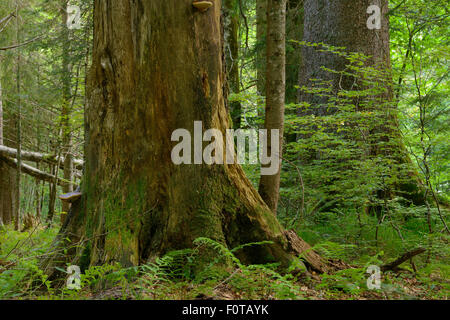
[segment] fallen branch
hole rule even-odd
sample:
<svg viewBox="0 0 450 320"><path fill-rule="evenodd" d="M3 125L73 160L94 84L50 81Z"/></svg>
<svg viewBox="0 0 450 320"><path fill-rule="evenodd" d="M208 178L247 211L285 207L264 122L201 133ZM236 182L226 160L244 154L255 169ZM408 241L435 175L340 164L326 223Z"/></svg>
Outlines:
<svg viewBox="0 0 450 320"><path fill-rule="evenodd" d="M10 46L4 47L0 47L0 51L4 51L8 50L13 49L24 46L35 41L40 39L44 37L42 36L38 36L34 38L33 38L22 43L16 44Z"/></svg>
<svg viewBox="0 0 450 320"><path fill-rule="evenodd" d="M394 271L398 268L399 265L409 260L415 256L422 253L426 251L427 250L423 248L419 248L408 252L404 254L399 258L392 262L384 265L380 268L383 272L391 270Z"/></svg>
<svg viewBox="0 0 450 320"><path fill-rule="evenodd" d="M57 156L53 155L21 150L21 156L22 160L30 161L35 162L44 162L50 164L57 164ZM4 146L5 145L0 145L0 156L15 158L17 157L17 149L12 148ZM75 168L82 171L83 165L83 161L79 159L73 159L73 163ZM64 161L64 157L61 157L61 168L63 168Z"/></svg>
<svg viewBox="0 0 450 320"><path fill-rule="evenodd" d="M21 172L22 172L38 179L41 180L48 182L53 183L55 179L55 176L39 170L29 165L22 163L21 166ZM0 161L4 162L11 167L18 169L17 168L18 164L16 159L12 159L8 157L4 157L3 155L0 155ZM76 185L74 182L68 181L64 179L56 177L57 184L61 186L68 183L75 185Z"/></svg>
<svg viewBox="0 0 450 320"><path fill-rule="evenodd" d="M12 12L7 16L1 19L0 20L0 24L1 24L6 21L13 17L15 17L15 13L14 11Z"/></svg>
<svg viewBox="0 0 450 320"><path fill-rule="evenodd" d="M3 31L12 19L14 16L15 18L15 12L12 12L11 14L4 18L0 20L0 25L2 25L3 23L3 25L0 30L0 33L3 32Z"/></svg>

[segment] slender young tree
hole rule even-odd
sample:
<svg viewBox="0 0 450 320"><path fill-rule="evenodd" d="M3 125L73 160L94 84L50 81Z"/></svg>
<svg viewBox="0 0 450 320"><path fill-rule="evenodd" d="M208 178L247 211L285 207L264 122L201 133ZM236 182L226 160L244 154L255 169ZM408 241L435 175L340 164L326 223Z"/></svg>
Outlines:
<svg viewBox="0 0 450 320"><path fill-rule="evenodd" d="M21 224L21 211L20 196L21 174L21 167L22 161L21 157L22 141L22 128L21 124L22 122L21 87L21 47L16 48L17 52L16 78L17 98L17 112L16 119L17 129L16 133L17 149L17 154L16 187L15 208L14 221L15 229L19 231ZM16 42L17 44L21 43L20 27L19 22L19 5L16 0Z"/></svg>
<svg viewBox="0 0 450 320"><path fill-rule="evenodd" d="M3 145L4 141L3 143L3 105L2 92L1 75L0 76L0 145Z"/></svg>
<svg viewBox="0 0 450 320"><path fill-rule="evenodd" d="M15 206L16 188L15 171L0 159L0 221L5 225L9 224L12 222L15 210ZM7 133L10 138L11 130L10 123L7 124L4 116L1 78L0 74L0 145L6 144L7 140Z"/></svg>
<svg viewBox="0 0 450 320"><path fill-rule="evenodd" d="M68 13L67 12L67 0L62 0L61 6L62 30L61 34L62 38L62 70L61 74L62 82L62 100L61 119L62 141L64 160L64 165L63 176L66 181L73 181L73 157L71 148L72 140L72 130L70 118L71 116L71 82L70 49L70 45L69 30L66 25ZM72 183L67 182L63 184L63 192L68 193L73 191ZM66 202L63 202L62 207L62 212L68 213L70 204ZM63 223L66 215L60 215Z"/></svg>
<svg viewBox="0 0 450 320"><path fill-rule="evenodd" d="M228 88L230 93L240 93L239 60L239 17L238 0L224 0L223 6L224 28L224 47ZM234 101L230 103L230 112L233 124L233 128L240 128L241 124L241 103L238 101Z"/></svg>
<svg viewBox="0 0 450 320"><path fill-rule="evenodd" d="M12 102L7 99L6 91L8 78L5 76L11 74L12 77L14 74L9 67L14 65L13 60L13 54L8 57L2 50L0 57L0 145L4 145L8 147L16 148L15 129L16 121L15 123L14 114L12 110ZM0 219L5 225L13 223L16 210L16 199L17 195L16 178L16 170L8 166L6 162L0 159ZM9 14L7 19L2 22L0 35L5 39L9 39L12 43L14 40L14 28L9 27L13 25L15 11L11 13L12 7L7 6Z"/></svg>
<svg viewBox="0 0 450 320"><path fill-rule="evenodd" d="M281 161L283 146L284 115L285 105L286 70L285 34L286 18L286 0L268 0L267 13L268 11L267 28L267 57L266 92L266 102L265 121L264 128L268 130L268 154L277 153ZM259 193L272 211L276 214L279 196L281 165L276 175L262 175L260 180L259 189ZM279 129L279 149L272 148L271 141L271 129Z"/></svg>
<svg viewBox="0 0 450 320"><path fill-rule="evenodd" d="M265 97L266 93L266 43L267 21L267 0L256 0L256 38L257 42L256 53L256 58L257 88L257 92L259 96ZM262 109L264 108L260 107L258 109L258 115L263 115ZM264 101L262 98L258 105L263 105Z"/></svg>

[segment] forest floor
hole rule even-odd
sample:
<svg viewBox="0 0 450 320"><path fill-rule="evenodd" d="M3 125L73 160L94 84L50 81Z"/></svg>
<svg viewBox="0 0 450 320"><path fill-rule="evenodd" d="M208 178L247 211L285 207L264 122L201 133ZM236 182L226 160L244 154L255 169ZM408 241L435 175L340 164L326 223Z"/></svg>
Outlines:
<svg viewBox="0 0 450 320"><path fill-rule="evenodd" d="M368 290L367 282L370 275L366 273L368 265L381 265L397 258L399 254L386 256L380 248L365 257L360 248L327 241L313 247L323 255L335 259L337 255L354 267L329 274L314 274L299 272L278 273L276 265L258 265L246 266L236 262L233 266L225 268L214 262L201 270L197 270L195 257L192 250L175 251L146 265L132 268L123 268L117 264L91 267L83 271L79 290L55 289L39 267L39 258L45 255L53 239L57 232L57 228L40 228L26 232L19 232L8 229L0 230L0 299L67 299L96 300L115 299L188 300L197 299L252 300L291 299L300 300L365 300L448 299L450 295L450 265L447 254L449 237L440 235L441 249L427 252L415 257L413 266L409 261L402 264L402 272L386 272L381 274L381 285L379 289ZM228 250L219 254L228 257L232 256L232 251ZM215 246L212 240L206 239L203 245ZM31 284L41 283L39 289ZM362 259L356 259L355 255Z"/></svg>
<svg viewBox="0 0 450 320"><path fill-rule="evenodd" d="M324 286L319 275L318 280L313 279L293 282L291 286L298 286L298 291L295 296L291 296L287 299L312 300L429 300L442 299L447 300L449 296L450 280L441 278L437 273L431 280L432 284L428 281L422 282L412 274L404 274L400 275L390 275L389 285L382 285L380 290L371 290L355 287L353 290L351 285L345 286L337 285L333 287ZM210 286L196 286L192 284L186 283L182 285L174 285L173 290L164 291L164 296L161 296L160 288L156 286L147 288L139 295L121 287L116 287L96 292L86 292L85 299L103 300L108 299L147 299L170 299L176 300L180 299L217 300L269 300L280 299L275 292L261 288L257 289L253 288L249 289L237 288L232 285L219 283L213 287L214 283L210 283ZM266 279L267 284L274 279Z"/></svg>

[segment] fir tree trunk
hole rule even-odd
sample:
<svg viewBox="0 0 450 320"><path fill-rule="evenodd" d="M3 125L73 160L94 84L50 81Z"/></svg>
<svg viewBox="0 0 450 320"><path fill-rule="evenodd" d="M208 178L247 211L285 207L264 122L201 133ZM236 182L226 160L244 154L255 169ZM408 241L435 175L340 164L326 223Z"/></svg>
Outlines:
<svg viewBox="0 0 450 320"><path fill-rule="evenodd" d="M303 38L303 0L288 0L287 4L286 19L286 103L298 103L298 91L297 87L299 82L300 68L302 59L301 50L298 49L300 45L292 41L301 41Z"/></svg>
<svg viewBox="0 0 450 320"><path fill-rule="evenodd" d="M240 92L239 60L239 17L237 0L224 0L223 8L224 26L224 46L227 79L228 87L230 93L234 93L236 94ZM242 115L241 104L239 101L234 101L229 104L231 117L233 124L233 128L240 128Z"/></svg>
<svg viewBox="0 0 450 320"><path fill-rule="evenodd" d="M346 52L357 52L367 55L366 66L385 70L388 76L391 72L388 4L388 0L363 0L345 1L323 0L304 0L304 41L314 43L324 43L331 46L344 47ZM393 158L397 164L411 166L411 161L401 139L393 96L392 83L387 75L387 80L383 84L386 88L385 92L373 98L377 101L384 102L385 114L382 119L374 119L381 124L371 134L374 142L370 154L375 155L380 155ZM341 74L326 71L323 67L340 72L346 69L347 59L331 52L320 51L316 47L304 46L302 51L303 63L299 86L312 87L311 79L318 79L331 82L333 93L343 90L354 90L355 78L351 76L341 77ZM404 197L412 201L416 204L423 204L424 202L417 173L410 169L399 175L401 183L396 187ZM327 106L328 96L301 92L299 100L319 107L307 112L320 116L328 115L333 112ZM368 28L367 23L370 16L367 11L371 5L379 6L381 13L381 23L378 29ZM377 146L382 142L385 146L383 151ZM392 104L385 106L390 100ZM364 90L364 85L359 87Z"/></svg>
<svg viewBox="0 0 450 320"><path fill-rule="evenodd" d="M17 50L16 79L17 96L16 125L16 137L15 137L17 144L17 170L15 170L16 176L15 203L14 222L15 230L19 231L21 224L21 205L20 201L21 189L20 190L21 182L21 167L22 161L21 157L22 141L22 130L21 125L22 121L21 90L21 51L20 46ZM16 1L16 42L19 43L21 42L21 37L19 21L19 11L18 6Z"/></svg>
<svg viewBox="0 0 450 320"><path fill-rule="evenodd" d="M285 70L286 63L285 40L286 12L286 0L268 0L267 41L267 53L266 98L265 127L268 131L268 154L276 153L281 160L282 154L283 146L284 117L285 103L286 71ZM259 188L259 192L264 200L275 215L277 211L280 183L281 161L278 171L275 175L262 175L260 181ZM271 129L279 129L279 148L272 148L271 141Z"/></svg>
<svg viewBox="0 0 450 320"><path fill-rule="evenodd" d="M66 181L73 181L73 156L71 151L72 137L72 130L70 121L71 113L71 82L70 59L70 47L69 30L66 26L67 18L67 0L62 0L61 16L63 25L62 32L62 74L61 72L63 88L62 87L63 94L61 116L62 141L64 160L63 166L64 164L63 176ZM65 194L73 191L73 187L71 183L64 183L62 189ZM66 202L62 202L62 211L65 213L69 211L70 204ZM62 214L61 219L63 224L67 214Z"/></svg>
<svg viewBox="0 0 450 320"><path fill-rule="evenodd" d="M0 159L0 224L2 223L6 225L11 223L14 215L15 209L15 202L16 193L15 195L16 185L15 170L9 166ZM8 140L7 137L11 138L11 134L13 131L11 127L11 121L7 124L4 116L2 92L1 79L0 77L0 145L6 144Z"/></svg>
<svg viewBox="0 0 450 320"><path fill-rule="evenodd" d="M299 80L301 76L302 57L302 53L298 42L303 40L303 0L288 0L287 4L286 21L286 104L298 103L300 91L298 88ZM285 136L286 143L291 143L297 141L297 134L286 132L286 138ZM286 115L292 114L294 117L296 114L296 110L286 110Z"/></svg>
<svg viewBox="0 0 450 320"><path fill-rule="evenodd" d="M256 38L257 42L256 51L256 61L257 83L257 92L259 96L265 97L266 93L266 44L267 22L267 0L256 0ZM261 99L258 104L258 115L261 116L263 115L264 105L264 99Z"/></svg>

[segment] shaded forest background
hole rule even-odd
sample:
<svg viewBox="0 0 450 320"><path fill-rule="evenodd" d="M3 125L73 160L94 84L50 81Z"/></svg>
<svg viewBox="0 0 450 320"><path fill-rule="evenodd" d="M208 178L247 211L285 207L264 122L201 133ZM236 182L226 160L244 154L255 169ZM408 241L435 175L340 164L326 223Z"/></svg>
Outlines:
<svg viewBox="0 0 450 320"><path fill-rule="evenodd" d="M83 286L88 289L76 296L72 291L63 292L65 297L113 297L189 298L203 295L234 299L245 298L355 298L448 298L450 268L449 263L450 148L449 139L449 10L447 1L399 0L389 1L389 40L388 46L391 68L383 68L372 62L371 53L382 49L358 36L354 31L337 30L332 22L346 19L312 9L321 1L288 0L286 6L284 143L279 198L271 207L284 228L293 230L325 258L342 260L356 267L342 272L319 277L314 274L307 281L292 275L282 275L271 265L250 268L240 263L230 271L210 266L203 272L194 272L184 258L193 256L191 251L175 251L142 269L138 287L131 285L128 280L137 270L114 264L93 266L84 273ZM86 78L92 63L93 27L93 3L88 0L75 0L69 3L80 7L81 29L67 29L66 0L4 0L0 5L0 154L0 285L0 297L29 296L36 279L51 287L39 264L66 219L69 205L59 200L58 196L75 190L81 183L85 136ZM266 0L224 0L222 5L223 45L227 79L227 105L234 128L264 128L266 108ZM416 248L427 250L404 264L404 273L385 276L382 293L369 292L364 287L367 265L380 265ZM243 165L246 174L256 189L261 186L259 165ZM217 250L218 244L209 239L199 239L196 249L209 245ZM112 291L103 291L107 275L114 284ZM234 257L231 248L223 249L223 256ZM340 45L344 37L349 45Z"/></svg>

